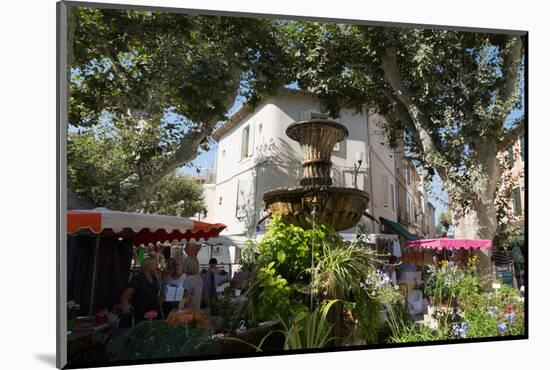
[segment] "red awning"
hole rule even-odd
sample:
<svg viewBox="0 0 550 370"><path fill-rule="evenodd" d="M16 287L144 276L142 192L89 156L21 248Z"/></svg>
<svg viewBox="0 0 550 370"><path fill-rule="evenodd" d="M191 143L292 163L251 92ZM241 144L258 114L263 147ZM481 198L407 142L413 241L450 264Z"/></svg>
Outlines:
<svg viewBox="0 0 550 370"><path fill-rule="evenodd" d="M493 246L491 240L471 239L462 239L442 238L437 239L424 239L409 241L405 244L409 247L420 248L436 249L440 250L447 249L447 250L464 248L465 249L489 249Z"/></svg>
<svg viewBox="0 0 550 370"><path fill-rule="evenodd" d="M207 240L218 235L227 226L220 223L212 224L181 217L114 211L103 208L98 208L91 210L70 210L67 214L67 231L69 235L79 234L110 235L125 237L133 237L136 244L143 244L177 240Z"/></svg>

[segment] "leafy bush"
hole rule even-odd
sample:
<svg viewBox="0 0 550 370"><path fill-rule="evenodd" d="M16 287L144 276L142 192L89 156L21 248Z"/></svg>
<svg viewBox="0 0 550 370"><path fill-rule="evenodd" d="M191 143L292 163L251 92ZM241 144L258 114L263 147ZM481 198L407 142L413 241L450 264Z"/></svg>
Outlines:
<svg viewBox="0 0 550 370"><path fill-rule="evenodd" d="M439 330L433 330L427 327L422 325L416 328L414 324L410 324L402 327L390 336L388 341L391 343L423 342L427 341L442 340L447 339L443 331Z"/></svg>
<svg viewBox="0 0 550 370"><path fill-rule="evenodd" d="M454 298L458 297L461 288L461 284L465 275L463 271L452 261L443 260L438 267L435 268L431 267L429 271L430 275L426 283L425 294L434 297L434 304L450 303Z"/></svg>
<svg viewBox="0 0 550 370"><path fill-rule="evenodd" d="M524 306L523 301L517 290L506 286L504 286L495 292L472 295L469 299L462 302L464 313L464 321L468 323L467 337L487 337L509 335L520 335L524 334Z"/></svg>
<svg viewBox="0 0 550 370"><path fill-rule="evenodd" d="M311 256L311 251L313 232L312 230L305 230L298 226L284 224L280 215L274 214L270 222L268 230L258 245L260 254L257 259L259 266L266 266L271 263L276 271L291 284L298 283L309 284L310 280ZM320 224L316 227L315 234L315 239L319 245L320 241L332 239L337 237L329 226ZM314 251L314 261L318 261L321 254L321 247Z"/></svg>
<svg viewBox="0 0 550 370"><path fill-rule="evenodd" d="M170 325L160 320L153 320L151 321L141 321L121 336L107 345L106 352L106 356L108 360L116 361L129 360L146 360L164 358L205 355L220 353L220 344L217 339L211 338L208 332L201 330L188 328L187 331L184 325Z"/></svg>
<svg viewBox="0 0 550 370"><path fill-rule="evenodd" d="M324 302L312 312L306 311L300 313L288 322L279 317L279 321L283 324L284 328L282 332L285 336L284 349L322 348L328 345L333 338L329 337L332 331L333 325L328 322L327 315L331 307L337 300Z"/></svg>
<svg viewBox="0 0 550 370"><path fill-rule="evenodd" d="M357 320L357 335L368 344L378 343L378 335L380 324L380 311L382 307L381 302L367 295L360 295L357 300L353 311L353 315Z"/></svg>
<svg viewBox="0 0 550 370"><path fill-rule="evenodd" d="M260 288L258 299L256 300L257 304L256 310L259 320L272 320L278 315L286 319L292 315L293 308L298 302L293 302L292 289L288 283L274 268L275 262L271 262L265 267L260 268L256 276L256 283Z"/></svg>

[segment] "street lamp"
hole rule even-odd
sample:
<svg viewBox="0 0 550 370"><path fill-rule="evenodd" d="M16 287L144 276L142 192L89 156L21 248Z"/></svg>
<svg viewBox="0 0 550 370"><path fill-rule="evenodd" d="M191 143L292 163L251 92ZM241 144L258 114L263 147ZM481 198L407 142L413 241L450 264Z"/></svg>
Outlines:
<svg viewBox="0 0 550 370"><path fill-rule="evenodd" d="M364 153L362 152L357 152L355 153L356 163L354 163L354 176L353 185L356 189L357 187L357 179L359 171L360 168L363 161L363 157Z"/></svg>

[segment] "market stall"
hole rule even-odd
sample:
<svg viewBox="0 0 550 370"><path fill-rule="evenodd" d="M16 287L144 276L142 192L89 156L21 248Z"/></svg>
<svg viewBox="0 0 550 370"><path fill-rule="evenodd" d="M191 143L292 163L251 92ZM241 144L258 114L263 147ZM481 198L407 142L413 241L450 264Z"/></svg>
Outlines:
<svg viewBox="0 0 550 370"><path fill-rule="evenodd" d="M129 270L131 257L131 249L133 245L145 244L176 240L194 240L200 243L217 236L226 226L220 223L213 224L180 217L150 214L114 211L103 208L98 208L91 210L73 210L67 212L67 226L69 255L68 272L69 295L71 295L71 286L81 299L80 303L82 308L86 307L90 315L98 308L96 300L99 290L103 289L102 296L118 298L121 284L122 290L127 283L127 274ZM85 294L87 290L87 286L91 287L89 295ZM117 279L116 274L126 274ZM90 297L87 303L84 294ZM197 254L198 250L188 252Z"/></svg>
<svg viewBox="0 0 550 370"><path fill-rule="evenodd" d="M426 304L420 288L426 279L426 273L425 269L426 265L436 263L440 260L445 259L445 260L452 259L457 263L466 265L468 259L475 251L482 250L490 250L492 246L491 240L468 239L440 238L436 239L425 239L411 240L406 242L405 261L401 274L400 283L406 285L408 292L408 301L411 313L415 314L419 314L424 311ZM421 266L421 271L417 268Z"/></svg>

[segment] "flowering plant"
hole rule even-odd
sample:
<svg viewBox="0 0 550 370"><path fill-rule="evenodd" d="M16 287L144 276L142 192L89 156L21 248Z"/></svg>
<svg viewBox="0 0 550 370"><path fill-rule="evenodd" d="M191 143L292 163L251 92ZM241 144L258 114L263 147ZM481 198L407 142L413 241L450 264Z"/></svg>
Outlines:
<svg viewBox="0 0 550 370"><path fill-rule="evenodd" d="M144 316L145 319L150 320L154 319L158 316L158 312L154 310L149 310L151 311L146 312Z"/></svg>
<svg viewBox="0 0 550 370"><path fill-rule="evenodd" d="M191 324L191 326L200 329L210 326L210 322L205 314L201 311L197 309L188 309L182 311L171 313L165 322L172 325L183 324Z"/></svg>
<svg viewBox="0 0 550 370"><path fill-rule="evenodd" d="M461 284L465 276L464 272L452 261L442 260L438 267L430 266L429 272L430 276L426 284L424 293L429 296L434 296L435 304L449 303L459 295Z"/></svg>
<svg viewBox="0 0 550 370"><path fill-rule="evenodd" d="M524 309L523 302L519 299L519 292L516 290L507 286L502 286L498 292L492 292L472 295L468 299L460 301L464 309L464 320L469 323L470 327L468 333L468 337L483 337L513 335L520 335L524 333Z"/></svg>

